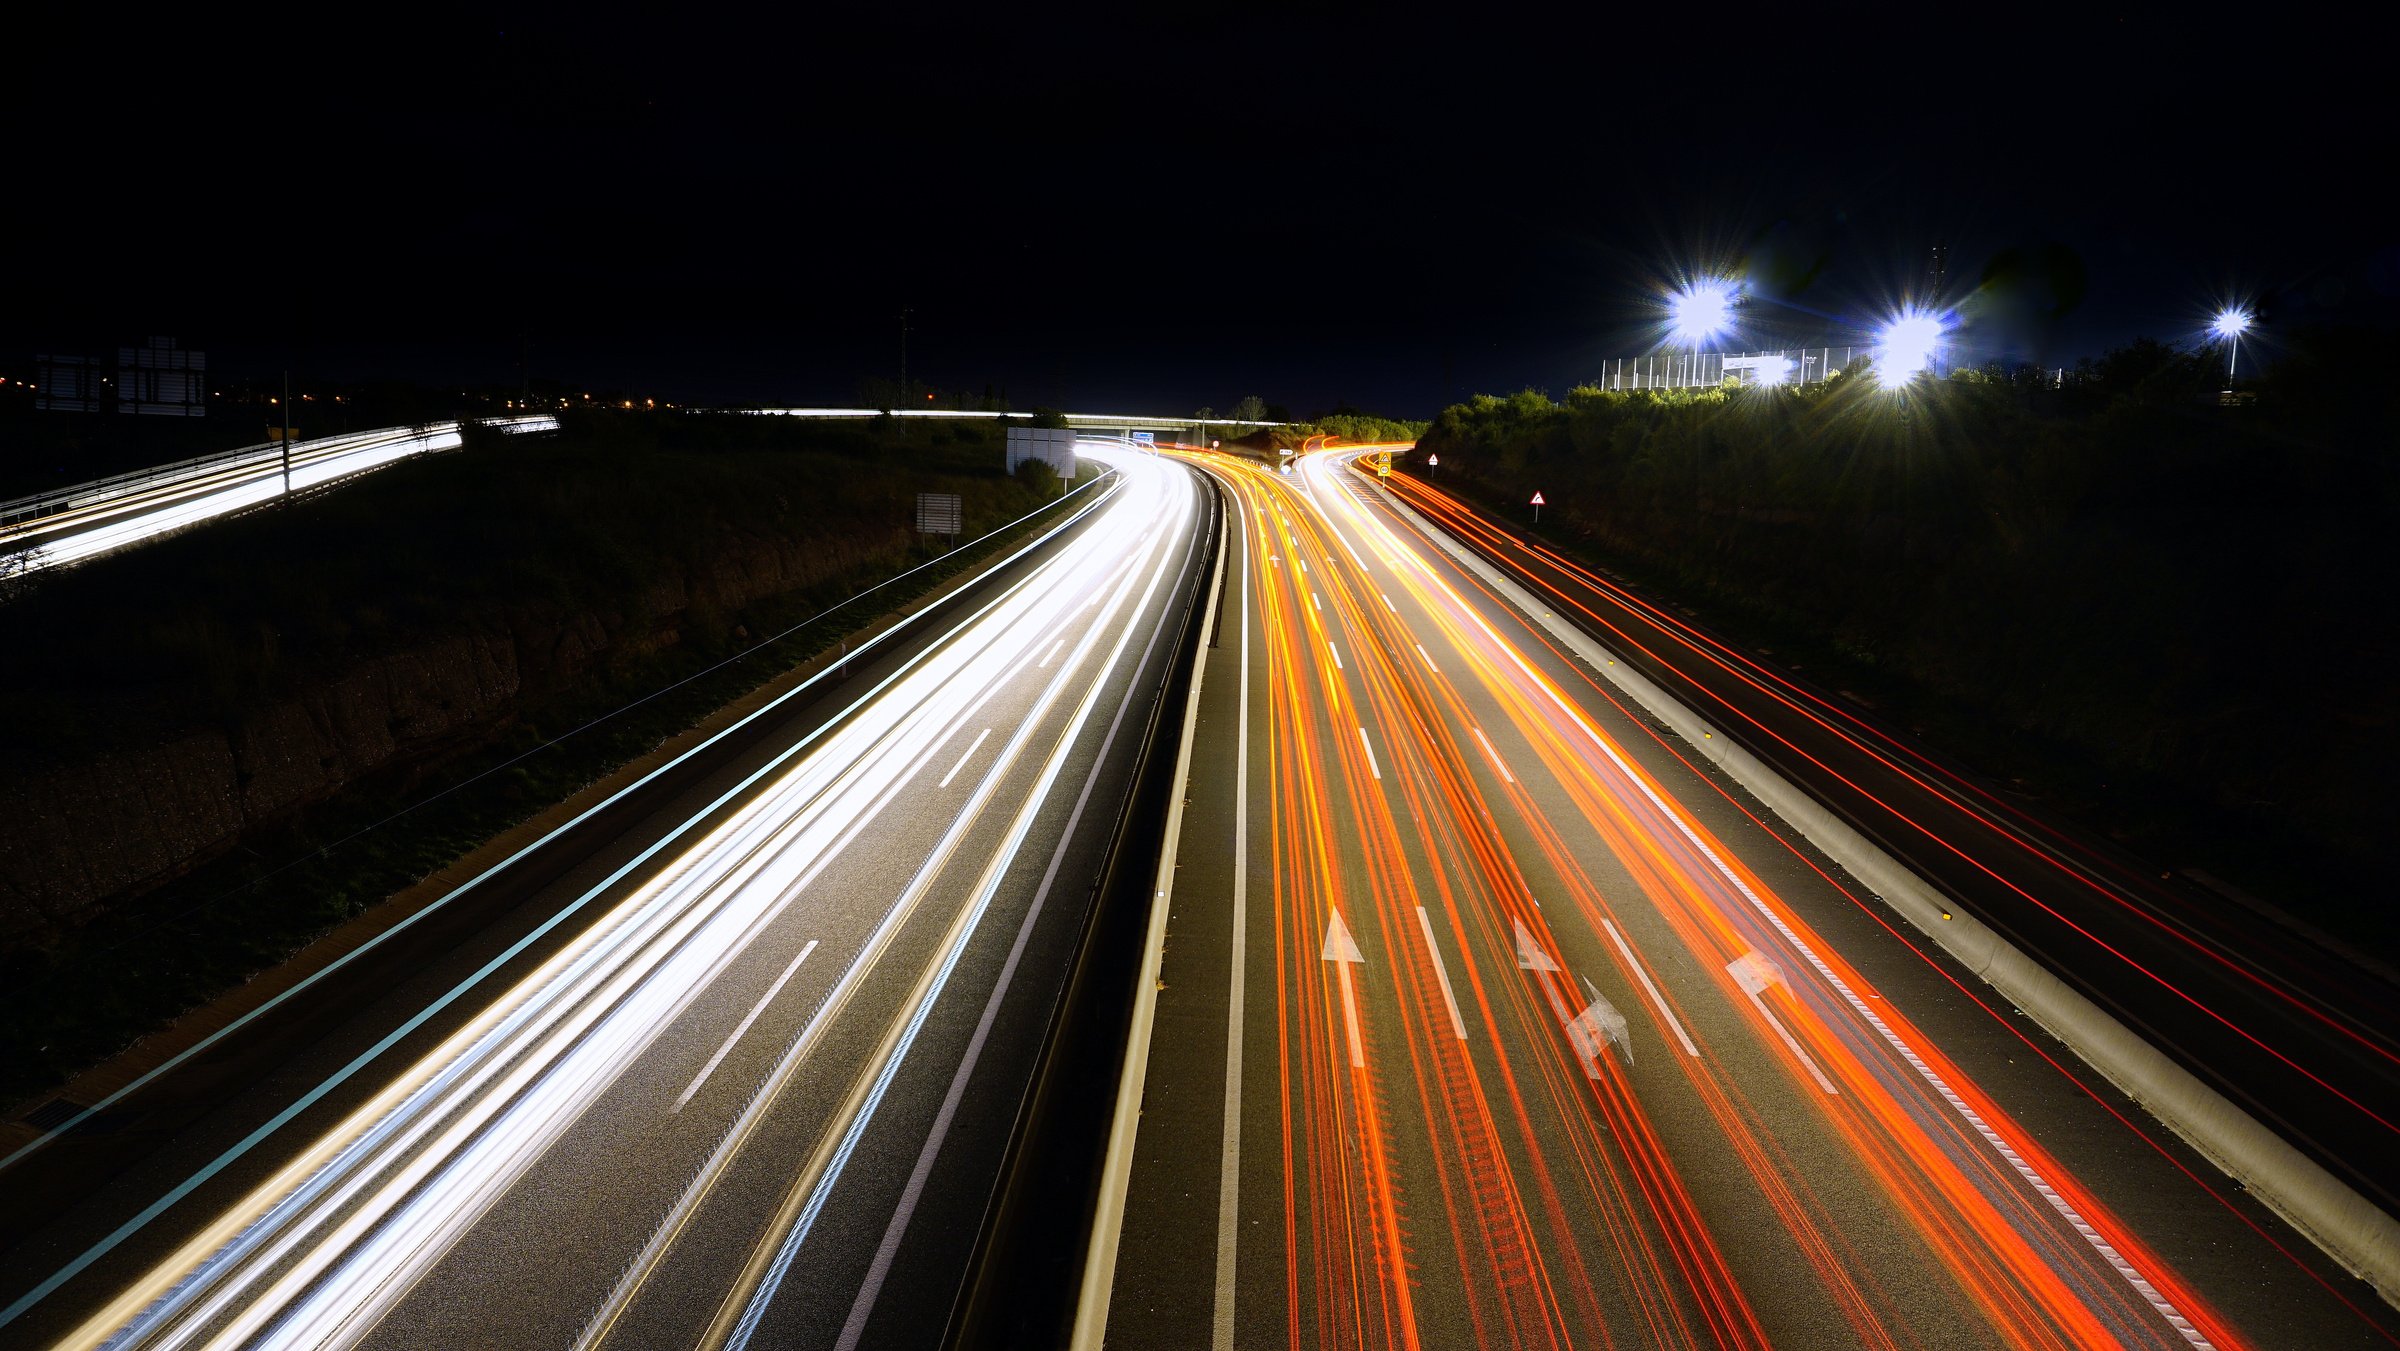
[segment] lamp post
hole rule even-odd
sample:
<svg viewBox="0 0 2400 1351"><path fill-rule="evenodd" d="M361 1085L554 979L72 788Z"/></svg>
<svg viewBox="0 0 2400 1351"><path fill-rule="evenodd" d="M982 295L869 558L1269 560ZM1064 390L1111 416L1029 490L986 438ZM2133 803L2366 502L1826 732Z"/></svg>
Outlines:
<svg viewBox="0 0 2400 1351"><path fill-rule="evenodd" d="M2239 339L2253 321L2253 315L2242 307L2234 306L2221 311L2211 324L2211 331L2228 342L2229 350L2227 389L2231 390L2238 361Z"/></svg>

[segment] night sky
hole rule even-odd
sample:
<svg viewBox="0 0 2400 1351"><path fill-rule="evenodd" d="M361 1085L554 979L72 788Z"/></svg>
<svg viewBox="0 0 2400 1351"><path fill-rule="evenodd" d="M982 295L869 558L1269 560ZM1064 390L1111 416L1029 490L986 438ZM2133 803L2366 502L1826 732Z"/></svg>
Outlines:
<svg viewBox="0 0 2400 1351"><path fill-rule="evenodd" d="M1133 15L1107 23L1046 23L996 7L958 19L893 5L916 20L696 19L684 7L618 14L313 11L288 25L252 25L198 5L165 22L37 17L13 34L0 358L176 334L228 372L293 365L326 375L514 385L521 343L536 377L680 401L851 402L863 378L897 374L900 309L912 310L911 375L949 389L1004 388L1015 404L1178 413L1255 393L1300 413L1341 403L1418 417L1467 392L1568 386L1657 343L1653 289L1677 272L1743 267L1757 292L1731 345L1854 338L1884 306L1922 291L1932 245L1949 246L1949 300L1968 302L1964 353L2062 363L2139 334L2187 338L2222 295L2257 297L2263 334L2319 321L2390 323L2400 285L2400 226L2377 208L2393 158L2380 109L2391 40L2267 13L2238 28L2203 7L2138 15L2071 7L1962 7L1947 15L1786 4L1756 13L1671 6L1672 25L1593 8L1577 25L1467 5L1437 26L1369 11Z"/></svg>

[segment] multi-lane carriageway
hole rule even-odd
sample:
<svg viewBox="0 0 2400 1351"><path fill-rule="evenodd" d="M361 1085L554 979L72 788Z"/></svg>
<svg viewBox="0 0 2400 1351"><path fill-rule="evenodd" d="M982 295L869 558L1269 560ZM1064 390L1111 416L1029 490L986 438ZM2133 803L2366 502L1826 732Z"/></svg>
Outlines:
<svg viewBox="0 0 2400 1351"><path fill-rule="evenodd" d="M939 1341L1057 993L1071 965L1150 707L1214 568L1212 494L1183 466L1132 451L1086 448L1121 471L1084 489L1067 520L911 624L765 704L245 1014L63 1134L50 1130L0 1159L0 1346L914 1347Z"/></svg>
<svg viewBox="0 0 2400 1351"><path fill-rule="evenodd" d="M1195 456L1232 496L1242 535L1206 669L1139 1128L1103 1319L1113 1344L1243 1346L2377 1346L2393 1341L2392 1311L1890 913L1575 656L1392 509L1384 489L1329 456L1308 456L1295 479L1222 457Z"/></svg>

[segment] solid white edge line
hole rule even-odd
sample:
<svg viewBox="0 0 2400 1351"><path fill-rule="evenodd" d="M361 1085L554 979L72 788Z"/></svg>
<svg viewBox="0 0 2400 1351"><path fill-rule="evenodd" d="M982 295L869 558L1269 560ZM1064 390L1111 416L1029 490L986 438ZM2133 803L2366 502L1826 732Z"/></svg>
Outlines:
<svg viewBox="0 0 2400 1351"><path fill-rule="evenodd" d="M1438 947L1426 908L1421 906L1414 907L1434 962L1435 970L1447 1011L1457 1037L1462 1042L1468 1039L1465 1025L1454 996L1452 985Z"/></svg>
<svg viewBox="0 0 2400 1351"><path fill-rule="evenodd" d="M818 945L818 940L812 939L805 945L720 1046L674 1103L669 1115L678 1114L715 1070Z"/></svg>

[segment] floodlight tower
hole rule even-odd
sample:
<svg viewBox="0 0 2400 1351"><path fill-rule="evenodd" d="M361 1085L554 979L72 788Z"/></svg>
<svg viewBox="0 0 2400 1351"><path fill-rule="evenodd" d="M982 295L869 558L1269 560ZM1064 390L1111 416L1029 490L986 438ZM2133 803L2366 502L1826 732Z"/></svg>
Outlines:
<svg viewBox="0 0 2400 1351"><path fill-rule="evenodd" d="M1906 384L1932 363L1940 348L1946 327L1939 315L1921 309L1902 311L1884 324L1880 332L1875 360L1877 379L1885 388L1896 389Z"/></svg>
<svg viewBox="0 0 2400 1351"><path fill-rule="evenodd" d="M2231 389L2238 360L2239 340L2253 322L2253 315L2239 305L2222 310L2211 323L2211 331L2228 342L2229 350L2227 388Z"/></svg>
<svg viewBox="0 0 2400 1351"><path fill-rule="evenodd" d="M1692 360L1690 384L1699 384L1701 345L1728 325L1737 294L1732 284L1721 281L1705 281L1688 285L1669 300L1670 335L1689 344Z"/></svg>

